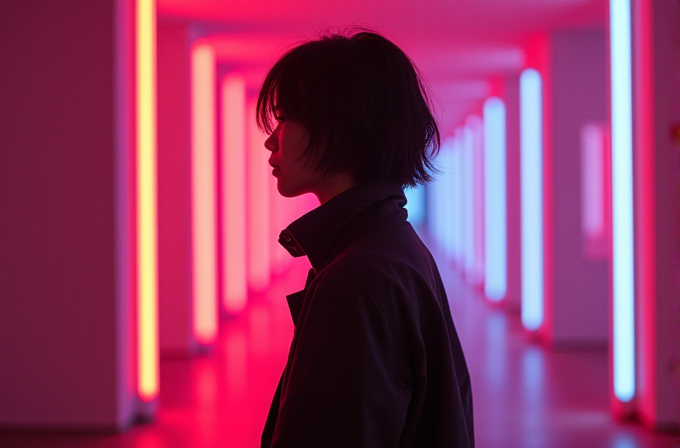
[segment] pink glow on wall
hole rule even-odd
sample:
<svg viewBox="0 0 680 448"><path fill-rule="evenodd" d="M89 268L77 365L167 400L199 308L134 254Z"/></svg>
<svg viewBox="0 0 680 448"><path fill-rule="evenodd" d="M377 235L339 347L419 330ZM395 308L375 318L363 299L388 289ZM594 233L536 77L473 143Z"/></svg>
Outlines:
<svg viewBox="0 0 680 448"><path fill-rule="evenodd" d="M283 273L290 267L292 259L290 255L278 242L278 238L281 231L285 228L300 215L298 211L298 198L287 198L283 197L279 194L276 186L277 180L269 173L270 187L270 236L269 240L270 248L270 267L273 274L279 275Z"/></svg>
<svg viewBox="0 0 680 448"><path fill-rule="evenodd" d="M221 92L222 122L221 126L222 138L221 159L222 213L222 260L223 264L222 283L222 306L225 312L232 314L240 313L245 306L247 298L246 269L246 190L245 135L246 131L245 118L245 83L243 77L237 74L229 74L222 79Z"/></svg>
<svg viewBox="0 0 680 448"><path fill-rule="evenodd" d="M276 179L270 174L268 178L270 203L269 201L269 223L270 233L268 239L270 266L270 272L277 275L281 273L284 269L286 251L278 244L278 238L279 232L283 229L282 225L285 220L281 218L283 210L283 199L279 194L276 187Z"/></svg>
<svg viewBox="0 0 680 448"><path fill-rule="evenodd" d="M611 222L608 218L609 209L609 190L608 185L610 168L608 153L608 126L600 123L588 123L581 128L581 221L584 240L584 251L589 258L605 258L609 256L610 247L608 226Z"/></svg>
<svg viewBox="0 0 680 448"><path fill-rule="evenodd" d="M213 50L209 45L198 43L192 48L191 57L191 168L192 202L193 290L193 326L195 339L202 344L209 344L213 342L217 333L216 231L216 165L215 120L215 59Z"/></svg>
<svg viewBox="0 0 680 448"><path fill-rule="evenodd" d="M137 361L138 393L141 399L148 402L157 397L159 390L158 298L157 216L156 165L156 19L155 0L138 0L136 14L136 91L137 143L136 178L137 196L137 330Z"/></svg>
<svg viewBox="0 0 680 448"><path fill-rule="evenodd" d="M312 194L301 195L297 200L297 216L294 216L293 219L297 219L297 217L301 216L307 213L315 208L319 206L319 202L317 198Z"/></svg>
<svg viewBox="0 0 680 448"><path fill-rule="evenodd" d="M270 277L270 254L268 241L270 234L269 204L270 200L270 168L268 164L269 153L264 146L266 136L257 128L255 120L255 101L250 101L247 109L248 139L248 189L248 202L247 206L248 220L248 287L256 291L262 291L268 286Z"/></svg>

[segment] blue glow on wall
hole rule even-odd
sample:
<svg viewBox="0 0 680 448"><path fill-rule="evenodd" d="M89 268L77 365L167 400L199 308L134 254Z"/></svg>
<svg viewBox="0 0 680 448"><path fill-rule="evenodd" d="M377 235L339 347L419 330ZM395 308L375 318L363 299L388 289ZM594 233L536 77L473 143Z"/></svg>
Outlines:
<svg viewBox="0 0 680 448"><path fill-rule="evenodd" d="M544 317L544 257L543 238L543 186L542 83L541 76L537 70L530 68L523 71L520 78L520 127L521 219L521 286L522 290L521 307L521 316L523 324L528 330L536 330L542 325Z"/></svg>
<svg viewBox="0 0 680 448"><path fill-rule="evenodd" d="M505 297L507 289L507 213L506 156L506 115L504 102L500 98L492 97L485 102L483 107L484 175L484 199L485 211L484 215L485 227L485 293L488 298L495 301L501 300Z"/></svg>
<svg viewBox="0 0 680 448"><path fill-rule="evenodd" d="M623 402L631 401L635 393L635 341L634 280L633 177L632 67L631 50L631 8L629 0L610 0L611 87L612 153L612 182L613 304L613 341L614 391L617 398Z"/></svg>
<svg viewBox="0 0 680 448"><path fill-rule="evenodd" d="M407 201L405 208L408 210L408 220L416 228L421 226L425 219L425 187L419 184L416 188L407 188L404 190Z"/></svg>

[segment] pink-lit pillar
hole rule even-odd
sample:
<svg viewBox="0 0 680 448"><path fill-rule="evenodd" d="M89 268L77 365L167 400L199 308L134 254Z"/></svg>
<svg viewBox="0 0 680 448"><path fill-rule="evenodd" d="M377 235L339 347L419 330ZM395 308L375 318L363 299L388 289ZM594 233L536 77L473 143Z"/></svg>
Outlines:
<svg viewBox="0 0 680 448"><path fill-rule="evenodd" d="M198 346L193 330L191 208L190 95L190 50L189 31L185 24L160 22L158 29L158 141L159 227L159 334L161 351L166 354L187 355L195 352Z"/></svg>
<svg viewBox="0 0 680 448"><path fill-rule="evenodd" d="M246 155L246 90L244 77L236 73L230 73L223 77L220 85L221 119L221 154L220 179L222 195L221 199L222 273L221 309L228 314L238 314L245 308L247 297L247 219L246 200L247 196Z"/></svg>
<svg viewBox="0 0 680 448"><path fill-rule="evenodd" d="M507 219L506 223L507 237L507 285L506 296L502 301L503 305L513 309L519 309L521 301L521 252L520 229L520 131L519 77L507 77L502 84L502 98L505 104L506 110L506 167Z"/></svg>
<svg viewBox="0 0 680 448"><path fill-rule="evenodd" d="M606 260L589 258L584 250L581 212L581 129L587 123L606 120L607 116L606 63L606 45L604 31L563 31L547 36L527 51L529 66L537 69L542 79L542 119L543 147L542 152L543 204L543 311L530 330L537 332L546 343L555 346L606 346L609 330L608 311L608 288L609 266ZM523 276L528 281L537 281L524 271Z"/></svg>
<svg viewBox="0 0 680 448"><path fill-rule="evenodd" d="M76 0L67 4L72 11L65 13L63 2L23 0L3 2L0 17L0 130L0 290L2 294L0 353L2 376L0 383L0 426L7 428L75 430L121 430L132 424L139 412L139 397L153 403L158 393L157 373L158 351L155 342L154 207L155 102L152 94L136 102L135 83L153 87L153 3L142 4L144 29L138 28L138 2ZM139 72L138 52L147 56L146 66ZM146 344L147 356L141 361L138 342ZM137 307L141 295L151 299L142 310ZM148 201L147 214L139 213L137 205ZM149 38L140 49L134 36ZM147 418L153 417L153 406L145 408ZM140 250L150 257L138 260Z"/></svg>
<svg viewBox="0 0 680 448"><path fill-rule="evenodd" d="M660 2L648 0L631 1L633 102L633 152L635 251L636 353L635 357L637 414L645 425L656 430L677 430L680 425L680 381L678 381L680 353L680 313L678 305L678 152L680 147L680 62L678 53L680 8L677 2Z"/></svg>

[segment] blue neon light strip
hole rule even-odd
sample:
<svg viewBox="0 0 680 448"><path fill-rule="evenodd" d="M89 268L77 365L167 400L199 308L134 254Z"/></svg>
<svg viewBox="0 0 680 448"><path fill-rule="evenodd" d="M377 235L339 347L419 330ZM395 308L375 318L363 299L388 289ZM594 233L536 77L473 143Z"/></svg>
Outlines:
<svg viewBox="0 0 680 448"><path fill-rule="evenodd" d="M505 105L500 98L493 97L486 101L483 108L484 144L484 166L485 244L485 293L488 298L495 301L505 298L507 287L507 253L506 172L506 130Z"/></svg>
<svg viewBox="0 0 680 448"><path fill-rule="evenodd" d="M630 0L610 0L611 99L612 141L612 166L613 260L613 339L614 391L617 398L623 402L631 401L635 393L634 257L633 208L633 153L631 24Z"/></svg>
<svg viewBox="0 0 680 448"><path fill-rule="evenodd" d="M525 69L520 78L520 120L521 220L521 285L522 289L521 314L523 325L530 330L537 330L544 320L544 281L543 258L543 209L542 108L541 75L534 69Z"/></svg>

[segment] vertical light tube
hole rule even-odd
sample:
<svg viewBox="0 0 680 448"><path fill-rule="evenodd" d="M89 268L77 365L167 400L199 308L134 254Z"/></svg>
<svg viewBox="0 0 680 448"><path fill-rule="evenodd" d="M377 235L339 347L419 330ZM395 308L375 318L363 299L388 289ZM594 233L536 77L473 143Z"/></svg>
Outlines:
<svg viewBox="0 0 680 448"><path fill-rule="evenodd" d="M264 143L266 136L257 127L255 119L255 102L251 101L248 106L247 120L248 124L248 202L247 207L248 215L248 286L256 291L262 291L269 285L270 269L269 243L270 233L269 203L270 199L270 167L268 163L269 151L265 150Z"/></svg>
<svg viewBox="0 0 680 448"><path fill-rule="evenodd" d="M621 402L629 402L635 394L635 329L634 290L633 165L632 76L631 33L631 9L629 0L610 0L611 106L612 146L612 235L613 251L612 255L613 291L613 337L614 393Z"/></svg>
<svg viewBox="0 0 680 448"><path fill-rule="evenodd" d="M138 272L137 279L138 393L143 401L151 401L158 395L159 387L158 297L157 248L156 116L156 15L155 0L138 0L136 15L136 87L137 143L137 266Z"/></svg>
<svg viewBox="0 0 680 448"><path fill-rule="evenodd" d="M247 297L246 248L246 191L245 134L246 130L245 119L245 83L242 75L230 74L223 78L221 85L222 125L222 163L221 172L223 205L222 210L223 272L222 277L223 281L222 306L227 313L236 314L242 311L245 306Z"/></svg>
<svg viewBox="0 0 680 448"><path fill-rule="evenodd" d="M505 107L504 102L499 98L493 97L484 102L483 113L484 135L484 171L485 237L485 294L490 300L498 301L506 297L507 283L507 224L506 201L507 197L506 186L506 130Z"/></svg>
<svg viewBox="0 0 680 448"><path fill-rule="evenodd" d="M540 74L537 70L530 68L523 71L520 78L520 163L521 183L520 187L521 203L521 283L522 291L521 316L524 327L530 330L537 330L542 324L544 317L543 223L543 186L542 83Z"/></svg>
<svg viewBox="0 0 680 448"><path fill-rule="evenodd" d="M193 252L193 324L194 336L200 344L211 344L215 339L217 332L217 302L216 211L216 191L215 94L215 57L213 48L207 44L198 44L191 49L191 136L192 140L191 153L192 246Z"/></svg>

